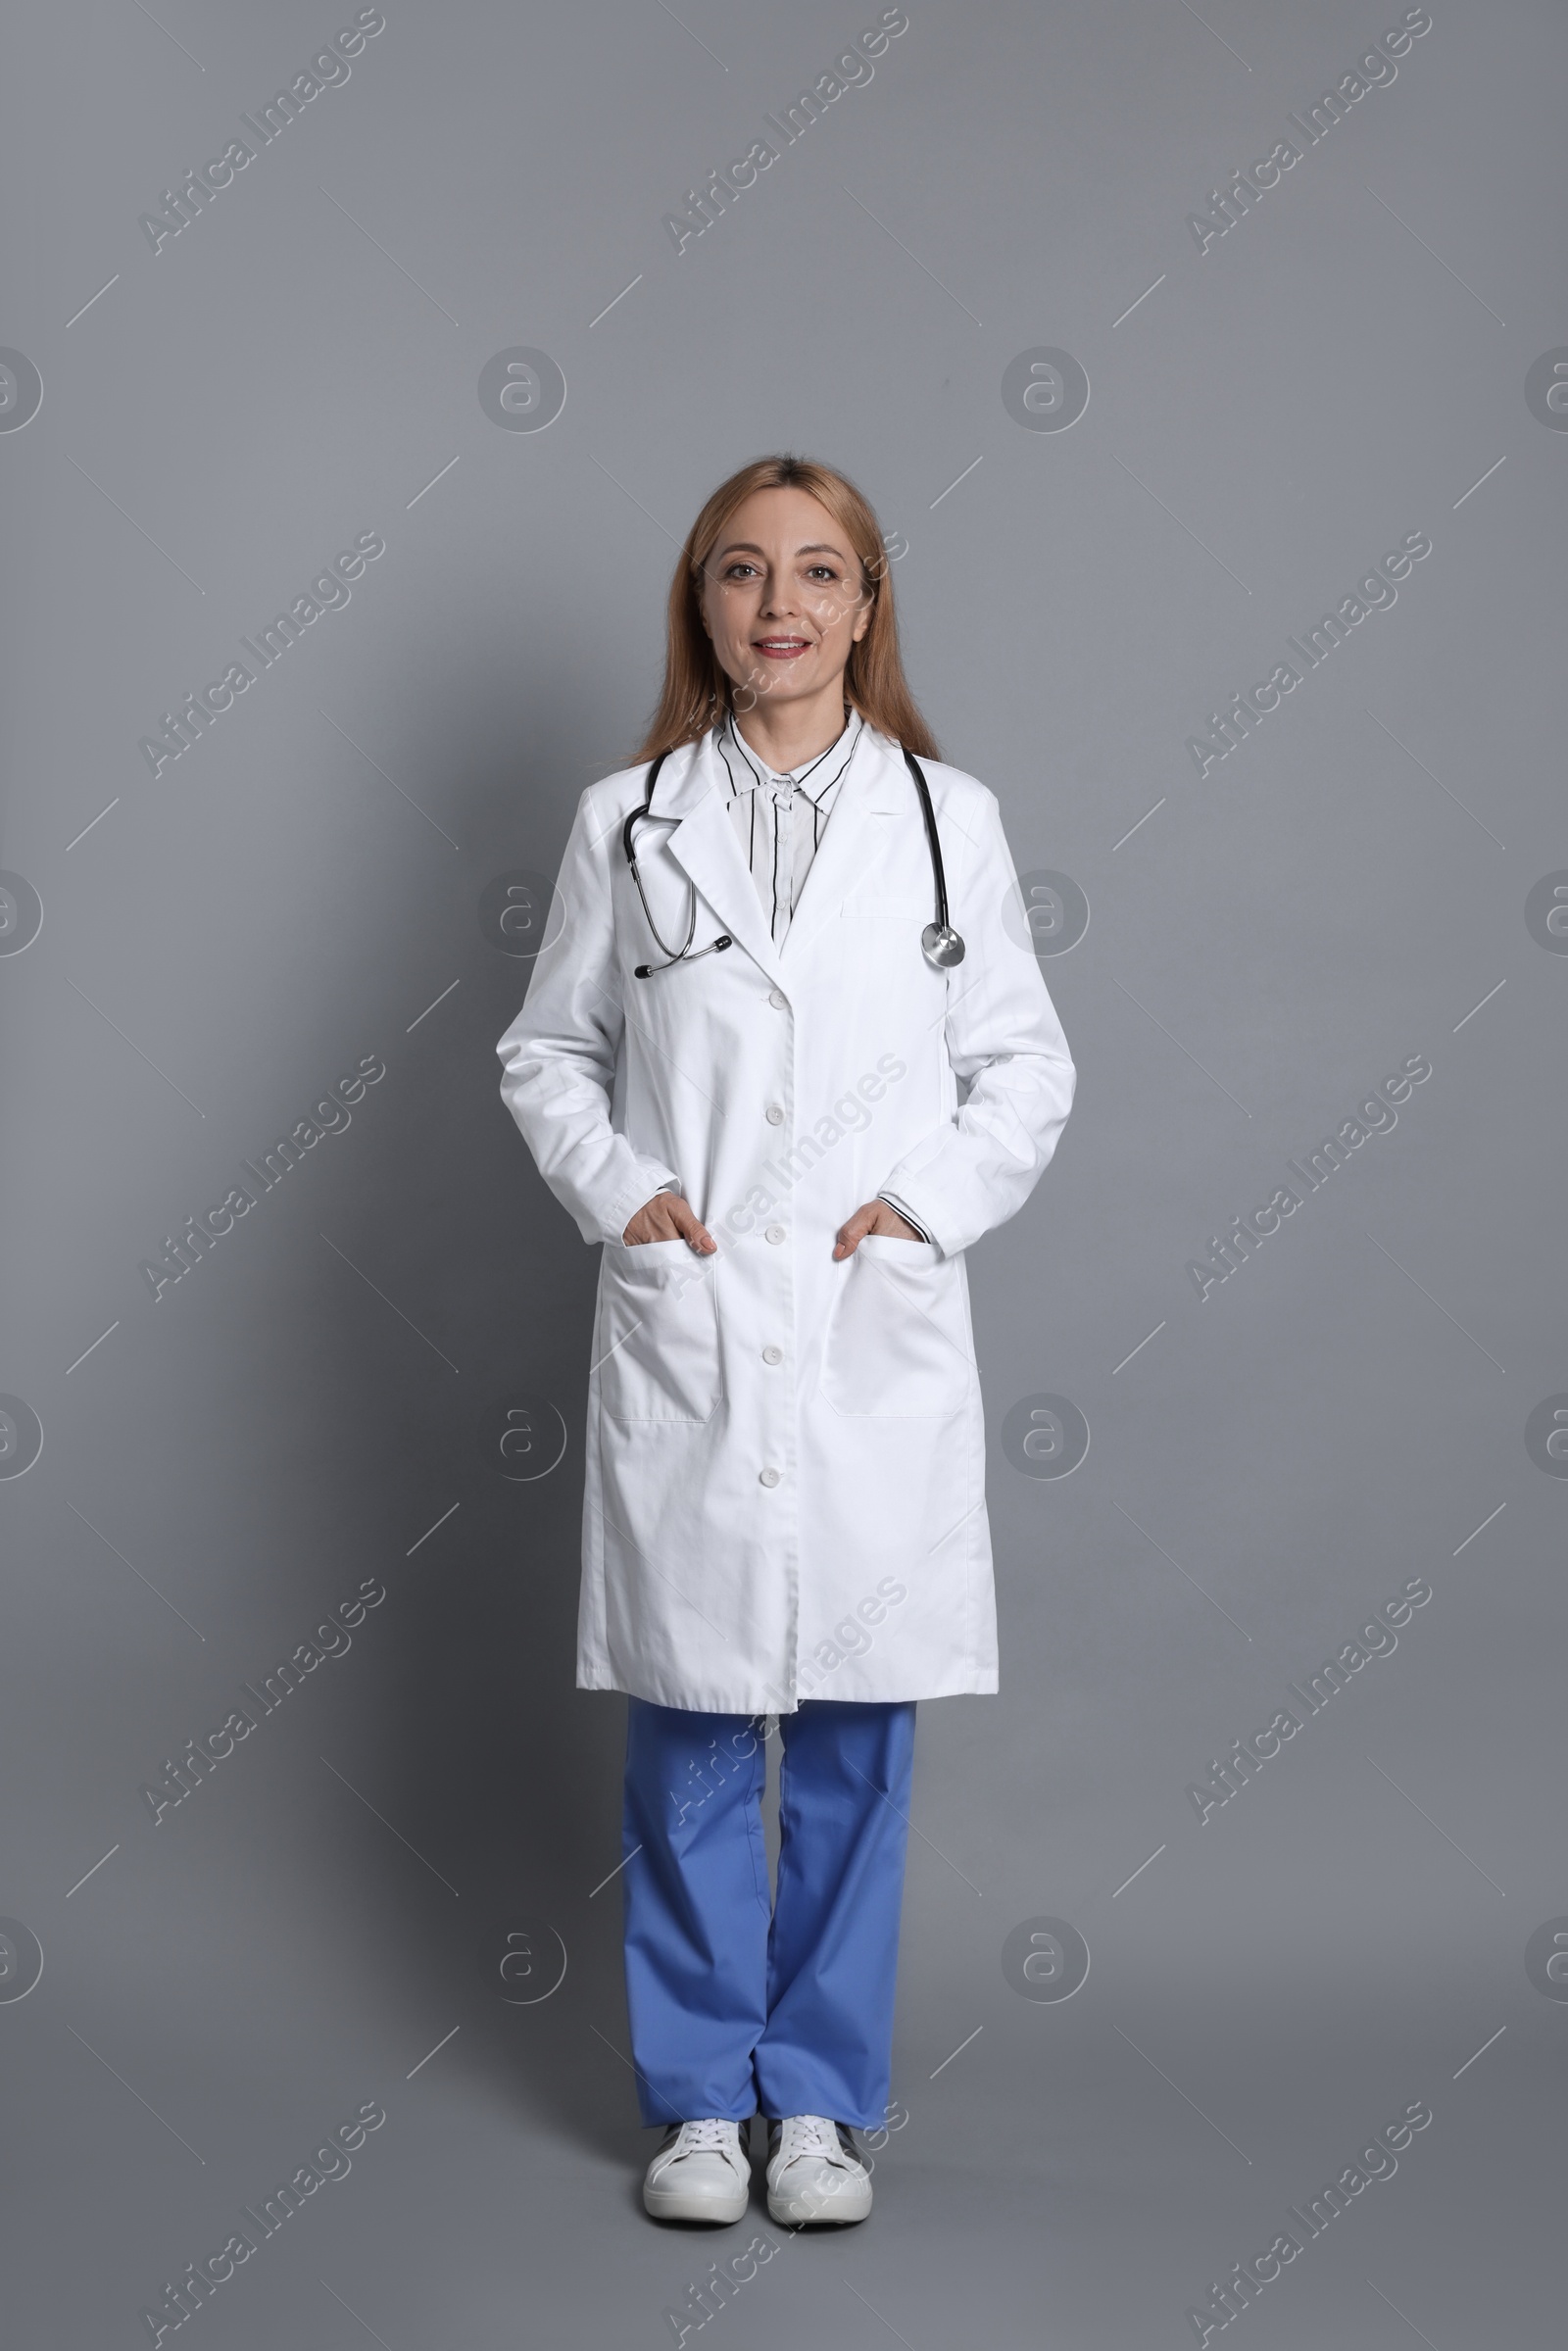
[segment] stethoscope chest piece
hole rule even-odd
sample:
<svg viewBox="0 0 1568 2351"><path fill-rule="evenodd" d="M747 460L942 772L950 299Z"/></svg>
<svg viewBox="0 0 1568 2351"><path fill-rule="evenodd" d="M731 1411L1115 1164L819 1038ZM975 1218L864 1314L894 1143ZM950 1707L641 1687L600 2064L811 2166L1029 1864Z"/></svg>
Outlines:
<svg viewBox="0 0 1568 2351"><path fill-rule="evenodd" d="M965 953L964 941L950 924L933 922L924 927L921 937L922 949L927 961L935 968L941 970L951 969L962 962Z"/></svg>

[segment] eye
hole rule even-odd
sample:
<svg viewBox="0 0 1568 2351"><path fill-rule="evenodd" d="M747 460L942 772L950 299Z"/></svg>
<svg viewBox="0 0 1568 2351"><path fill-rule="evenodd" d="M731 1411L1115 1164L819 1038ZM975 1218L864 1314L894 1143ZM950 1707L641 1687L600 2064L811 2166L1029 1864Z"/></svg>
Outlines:
<svg viewBox="0 0 1568 2351"><path fill-rule="evenodd" d="M822 581L831 582L837 579L839 575L831 564L819 563L808 567L808 575Z"/></svg>
<svg viewBox="0 0 1568 2351"><path fill-rule="evenodd" d="M736 578L743 573L755 575L757 567L741 558L727 566L722 576L727 580Z"/></svg>

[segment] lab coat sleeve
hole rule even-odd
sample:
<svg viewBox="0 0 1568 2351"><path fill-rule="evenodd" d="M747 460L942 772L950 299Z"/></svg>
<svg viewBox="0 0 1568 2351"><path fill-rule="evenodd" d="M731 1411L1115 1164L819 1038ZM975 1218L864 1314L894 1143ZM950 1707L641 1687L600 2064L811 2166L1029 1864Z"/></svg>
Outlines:
<svg viewBox="0 0 1568 2351"><path fill-rule="evenodd" d="M559 931L537 957L523 1007L497 1047L503 1066L501 1095L525 1139L547 1185L575 1220L586 1242L618 1241L635 1211L662 1188L680 1189L678 1171L639 1151L612 1123L615 1070L625 1023L614 942L610 858L619 842L619 824L594 806L591 791L582 796L557 882Z"/></svg>
<svg viewBox="0 0 1568 2351"><path fill-rule="evenodd" d="M956 1254L1020 1209L1053 1155L1072 1103L1076 1071L1025 927L1015 872L995 796L983 788L981 801L964 809L962 829L949 821L949 839L956 832L961 845L957 887L950 880L951 916L965 941L965 960L950 972L945 1035L952 1068L970 1088L952 1119L923 1138L887 1172L884 1189L907 1200L912 1214L946 1254ZM1004 913L1004 905L1017 909L1010 921Z"/></svg>

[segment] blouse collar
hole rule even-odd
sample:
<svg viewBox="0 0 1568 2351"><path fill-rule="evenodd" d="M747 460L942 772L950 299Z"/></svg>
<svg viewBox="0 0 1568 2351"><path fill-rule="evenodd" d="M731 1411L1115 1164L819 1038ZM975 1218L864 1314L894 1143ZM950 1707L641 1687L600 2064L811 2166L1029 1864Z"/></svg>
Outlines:
<svg viewBox="0 0 1568 2351"><path fill-rule="evenodd" d="M715 745L729 774L732 798L765 784L788 794L799 789L819 805L842 776L853 758L865 725L859 710L852 710L842 734L817 758L795 771L776 771L743 739L731 709L714 730ZM808 780L816 776L827 762L832 762L830 774L812 791L806 791Z"/></svg>

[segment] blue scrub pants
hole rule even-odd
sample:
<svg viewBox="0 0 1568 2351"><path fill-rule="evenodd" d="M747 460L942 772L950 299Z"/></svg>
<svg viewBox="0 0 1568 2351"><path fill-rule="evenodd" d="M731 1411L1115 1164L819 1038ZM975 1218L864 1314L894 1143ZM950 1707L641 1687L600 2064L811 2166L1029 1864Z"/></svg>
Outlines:
<svg viewBox="0 0 1568 2351"><path fill-rule="evenodd" d="M776 1902L771 1897L760 1807L766 1772L762 1719L668 1708L630 1698L623 1815L625 1967L633 2057L643 2123L813 2113L866 2130L883 2124L889 2102L894 1998L912 1761L915 1703L808 1701L780 1719L780 1846Z"/></svg>

